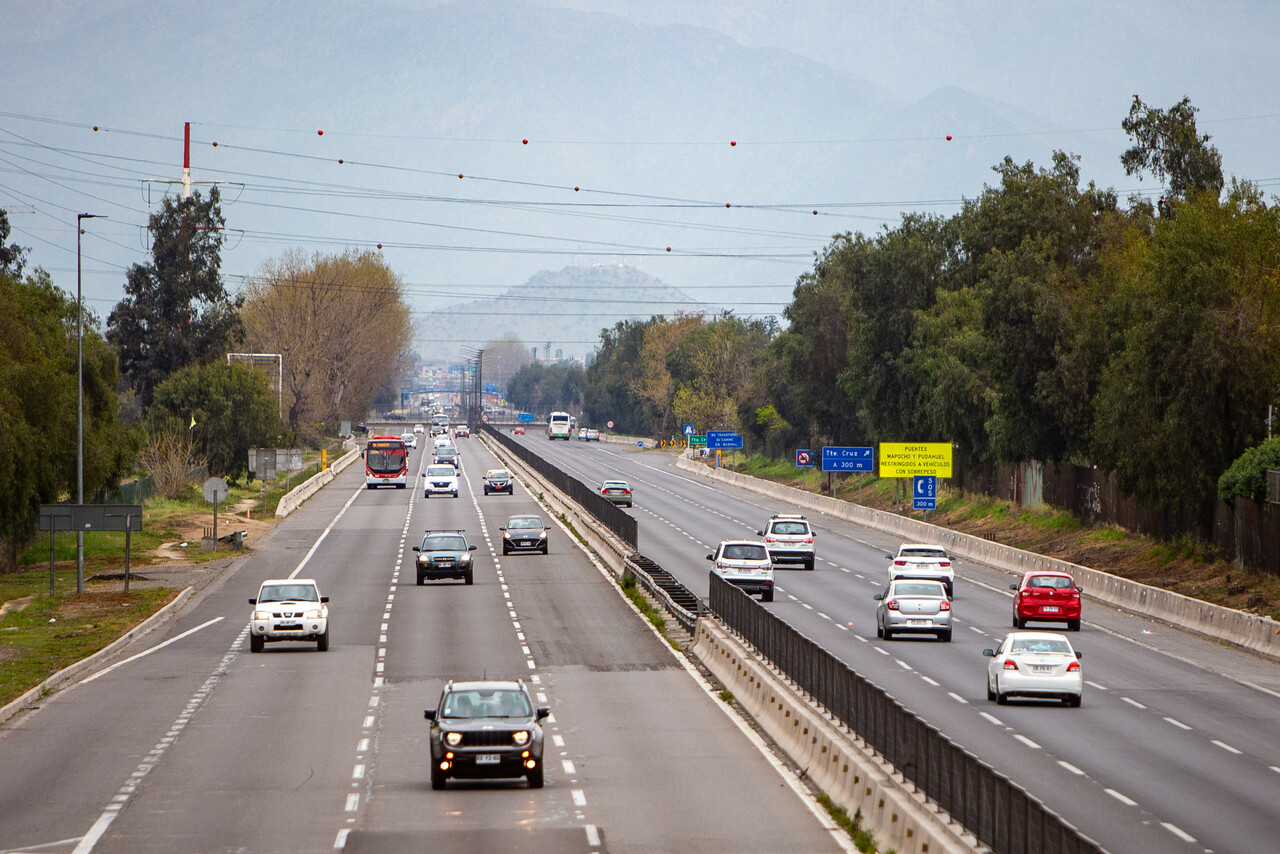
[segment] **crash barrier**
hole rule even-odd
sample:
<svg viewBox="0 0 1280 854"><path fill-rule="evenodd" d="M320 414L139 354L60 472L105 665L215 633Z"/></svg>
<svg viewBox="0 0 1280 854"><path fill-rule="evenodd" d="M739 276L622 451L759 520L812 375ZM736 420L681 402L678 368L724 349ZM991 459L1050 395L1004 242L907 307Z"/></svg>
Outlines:
<svg viewBox="0 0 1280 854"><path fill-rule="evenodd" d="M1089 598L1222 641L1233 643L1273 658L1280 658L1280 621L1199 600L1177 593L1126 579L1113 574L1026 551L886 511L878 510L828 496L823 496L735 472L714 468L683 456L676 461L677 468L699 476L731 484L817 512L897 536L906 542L928 542L943 546L952 555L984 563L1019 575L1030 570L1070 572Z"/></svg>
<svg viewBox="0 0 1280 854"><path fill-rule="evenodd" d="M1105 850L1023 789L902 706L896 699L733 585L711 573L709 605L712 612L804 691L870 746L930 800L997 854L1101 854Z"/></svg>
<svg viewBox="0 0 1280 854"><path fill-rule="evenodd" d="M341 457L324 470L318 473L282 497L278 503L275 516L282 518L287 516L295 510L308 498L331 481L342 471L356 460L361 458L361 449L356 447Z"/></svg>
<svg viewBox="0 0 1280 854"><path fill-rule="evenodd" d="M636 578L639 586L662 603L667 611L686 632L693 633L699 616L703 609L701 601L690 591L677 581L673 575L662 568L655 562L637 553L626 557L624 561L624 575L629 574Z"/></svg>
<svg viewBox="0 0 1280 854"><path fill-rule="evenodd" d="M638 548L638 528L636 519L600 495L597 490L572 477L491 425L483 424L482 430L576 503L633 549Z"/></svg>

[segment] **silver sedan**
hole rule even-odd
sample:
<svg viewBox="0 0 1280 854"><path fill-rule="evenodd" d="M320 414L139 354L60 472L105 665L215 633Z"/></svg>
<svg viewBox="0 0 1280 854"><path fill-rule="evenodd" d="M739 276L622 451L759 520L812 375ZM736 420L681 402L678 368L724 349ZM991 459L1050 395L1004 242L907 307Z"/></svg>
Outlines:
<svg viewBox="0 0 1280 854"><path fill-rule="evenodd" d="M1066 705L1076 707L1081 706L1083 681L1079 661L1083 654L1074 651L1066 635L1050 632L1021 631L1009 633L997 650L985 649L982 654L991 658L987 676L987 698L1004 705L1010 697L1020 697L1061 700Z"/></svg>
<svg viewBox="0 0 1280 854"><path fill-rule="evenodd" d="M886 591L874 595L878 603L876 614L877 636L887 640L899 633L919 633L935 635L941 641L948 642L952 639L951 616L951 602L942 581L914 579L898 579L890 582Z"/></svg>

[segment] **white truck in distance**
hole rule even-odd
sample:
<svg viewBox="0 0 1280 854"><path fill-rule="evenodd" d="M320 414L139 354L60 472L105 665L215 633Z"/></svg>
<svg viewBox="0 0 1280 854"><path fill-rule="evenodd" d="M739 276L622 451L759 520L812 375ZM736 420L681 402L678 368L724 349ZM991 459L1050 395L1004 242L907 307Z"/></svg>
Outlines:
<svg viewBox="0 0 1280 854"><path fill-rule="evenodd" d="M949 555L941 546L927 544L902 544L899 549L897 555L885 555L886 559L890 560L889 571L889 581L901 578L929 579L943 582L948 598L953 597L954 579L954 569Z"/></svg>

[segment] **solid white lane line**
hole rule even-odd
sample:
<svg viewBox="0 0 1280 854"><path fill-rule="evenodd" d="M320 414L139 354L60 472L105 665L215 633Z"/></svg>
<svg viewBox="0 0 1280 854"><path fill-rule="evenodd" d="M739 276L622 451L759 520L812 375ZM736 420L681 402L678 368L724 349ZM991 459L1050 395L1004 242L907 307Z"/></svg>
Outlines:
<svg viewBox="0 0 1280 854"><path fill-rule="evenodd" d="M153 653L171 644L207 627L222 621L224 617L217 617L165 641L149 649L136 654L114 664L83 679L80 684L89 683L119 667Z"/></svg>

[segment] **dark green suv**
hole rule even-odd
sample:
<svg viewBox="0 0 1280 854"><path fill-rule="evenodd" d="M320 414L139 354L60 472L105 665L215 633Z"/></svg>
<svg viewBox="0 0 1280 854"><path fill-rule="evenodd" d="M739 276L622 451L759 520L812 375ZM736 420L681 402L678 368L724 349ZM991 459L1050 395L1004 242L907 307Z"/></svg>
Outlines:
<svg viewBox="0 0 1280 854"><path fill-rule="evenodd" d="M550 715L550 707L535 707L523 681L505 680L450 682L445 686L436 708L424 710L424 716L431 724L429 733L432 789L443 789L448 778L526 778L531 788L543 788L543 732L539 722Z"/></svg>
<svg viewBox="0 0 1280 854"><path fill-rule="evenodd" d="M422 585L426 580L457 579L470 586L473 582L473 563L471 553L478 547L468 544L463 530L439 531L427 530L421 544L412 548L417 553L416 566L417 585Z"/></svg>

